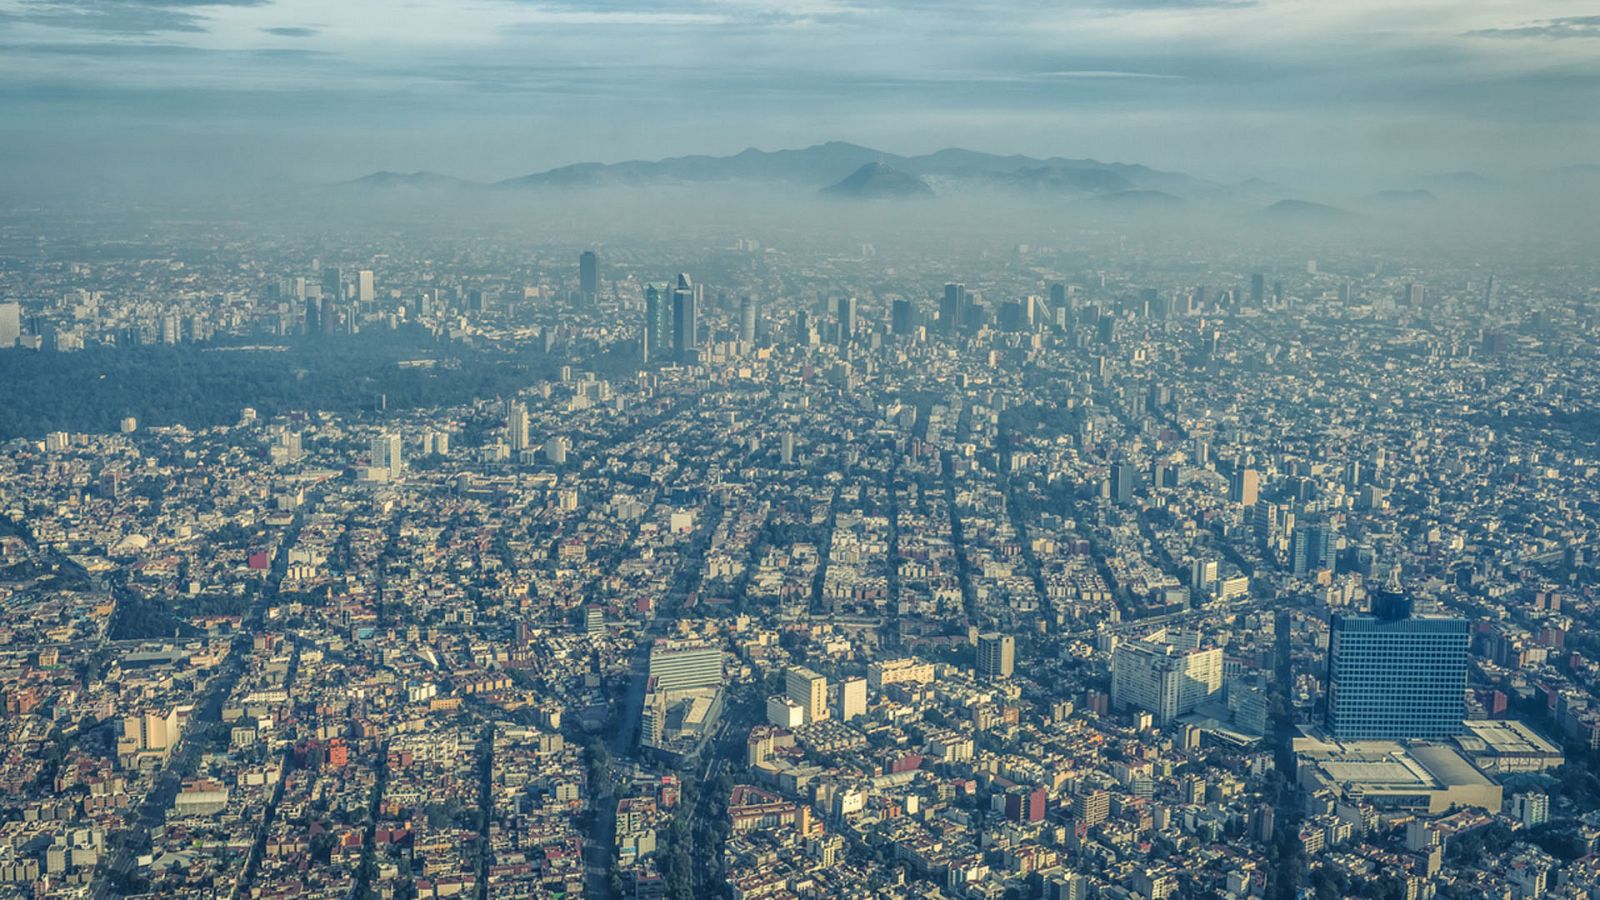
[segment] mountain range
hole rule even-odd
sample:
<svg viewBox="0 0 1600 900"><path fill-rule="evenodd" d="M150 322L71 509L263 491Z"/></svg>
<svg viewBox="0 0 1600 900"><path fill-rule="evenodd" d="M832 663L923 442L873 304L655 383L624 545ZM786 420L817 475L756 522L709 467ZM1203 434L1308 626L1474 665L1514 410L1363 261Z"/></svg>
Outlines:
<svg viewBox="0 0 1600 900"><path fill-rule="evenodd" d="M1600 166L1579 165L1509 176L1488 177L1468 170L1415 176L1412 183L1381 191L1343 194L1351 210L1310 201L1288 186L1255 178L1226 184L1142 165L1053 156L1001 155L956 148L908 157L839 140L802 148L771 151L750 148L729 156L696 155L612 163L577 163L495 182L474 182L434 172L376 172L333 187L372 196L440 198L451 195L485 193L513 196L522 191L691 186L717 184L792 188L835 199L886 200L936 196L1007 196L1091 201L1086 209L1127 213L1191 208L1253 210L1275 220L1300 222L1357 222L1367 213L1406 217L1444 214L1435 211L1445 200L1522 199L1528 196L1600 197Z"/></svg>
<svg viewBox="0 0 1600 900"><path fill-rule="evenodd" d="M840 196L922 196L967 188L1007 188L1029 192L1049 192L1089 196L1136 190L1161 191L1180 195L1214 190L1221 187L1183 174L1138 165L1059 157L1039 158L1017 155L998 155L956 148L918 156L904 156L836 140L800 149L767 151L751 148L730 156L693 155L650 161L574 164L491 183L472 182L433 172L378 172L342 184L361 189L426 191L571 187L644 186L722 182L744 182L797 186ZM854 177L859 183L845 184Z"/></svg>

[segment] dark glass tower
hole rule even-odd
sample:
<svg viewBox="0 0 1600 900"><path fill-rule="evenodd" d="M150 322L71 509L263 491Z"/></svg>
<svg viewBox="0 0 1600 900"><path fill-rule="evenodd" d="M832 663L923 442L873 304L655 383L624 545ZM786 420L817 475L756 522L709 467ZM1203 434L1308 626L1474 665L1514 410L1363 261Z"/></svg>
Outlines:
<svg viewBox="0 0 1600 900"><path fill-rule="evenodd" d="M680 274L672 295L672 325L673 347L679 360L690 361L695 358L697 347L697 294L687 274Z"/></svg>
<svg viewBox="0 0 1600 900"><path fill-rule="evenodd" d="M598 262L597 255L594 251L586 250L581 253L579 263L580 292L586 301L592 301L598 296Z"/></svg>
<svg viewBox="0 0 1600 900"><path fill-rule="evenodd" d="M1382 739L1443 739L1460 732L1465 714L1465 694L1470 624L1465 619L1442 616L1411 616L1409 602L1380 593L1374 600L1374 614L1333 616L1328 654L1327 727L1332 736L1341 740Z"/></svg>

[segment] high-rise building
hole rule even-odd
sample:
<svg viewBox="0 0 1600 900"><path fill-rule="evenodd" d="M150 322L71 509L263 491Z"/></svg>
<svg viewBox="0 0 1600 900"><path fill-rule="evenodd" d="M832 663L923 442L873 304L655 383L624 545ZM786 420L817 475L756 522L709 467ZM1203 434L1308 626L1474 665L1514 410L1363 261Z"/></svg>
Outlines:
<svg viewBox="0 0 1600 900"><path fill-rule="evenodd" d="M648 680L653 684L652 691L673 691L722 686L724 654L720 648L708 643L668 640L662 639L652 645L648 663Z"/></svg>
<svg viewBox="0 0 1600 900"><path fill-rule="evenodd" d="M673 347L675 354L680 361L693 361L696 357L697 345L697 291L686 274L680 274L672 294L672 329Z"/></svg>
<svg viewBox="0 0 1600 900"><path fill-rule="evenodd" d="M1297 527L1293 533L1291 543L1291 566L1293 576L1299 578L1329 566L1333 561L1331 528L1326 524L1303 524Z"/></svg>
<svg viewBox="0 0 1600 900"><path fill-rule="evenodd" d="M1423 284L1414 282L1408 285L1406 297L1408 305L1413 308L1419 309L1423 307L1425 303L1425 288Z"/></svg>
<svg viewBox="0 0 1600 900"><path fill-rule="evenodd" d="M645 320L642 335L642 359L647 362L666 356L670 348L671 328L672 317L670 307L657 287L650 285L645 289Z"/></svg>
<svg viewBox="0 0 1600 900"><path fill-rule="evenodd" d="M0 304L0 349L6 349L16 346L21 334L21 327L20 304L13 302Z"/></svg>
<svg viewBox="0 0 1600 900"><path fill-rule="evenodd" d="M794 464L795 438L793 431L785 431L780 439L780 461L785 465L790 465Z"/></svg>
<svg viewBox="0 0 1600 900"><path fill-rule="evenodd" d="M1333 737L1342 740L1442 739L1461 732L1464 713L1470 625L1466 619L1446 616L1412 616L1407 598L1391 590L1375 594L1373 614L1363 615L1336 614L1332 619L1329 644L1326 726Z"/></svg>
<svg viewBox="0 0 1600 900"><path fill-rule="evenodd" d="M1219 697L1222 689L1223 656L1220 648L1201 649L1184 646L1169 640L1167 631L1162 629L1142 639L1127 640L1118 644L1113 654L1111 701L1117 709L1137 708L1150 712L1158 724L1165 725L1177 717L1192 711L1200 704Z"/></svg>
<svg viewBox="0 0 1600 900"><path fill-rule="evenodd" d="M952 335L958 333L962 326L966 313L968 300L964 283L947 283L944 288L944 292L940 307L940 325L943 332Z"/></svg>
<svg viewBox="0 0 1600 900"><path fill-rule="evenodd" d="M371 447L372 467L386 470L392 475L397 475L404 471L403 439L401 435L391 432L386 432L374 437Z"/></svg>
<svg viewBox="0 0 1600 900"><path fill-rule="evenodd" d="M1255 506L1259 496L1259 473L1254 468L1242 467L1236 467L1230 479L1229 496L1228 501L1246 506Z"/></svg>
<svg viewBox="0 0 1600 900"><path fill-rule="evenodd" d="M1011 635L994 632L979 635L976 656L976 669L979 676L987 678L1010 678L1014 671L1015 657L1015 638Z"/></svg>
<svg viewBox="0 0 1600 900"><path fill-rule="evenodd" d="M752 345L756 342L757 330L757 318L758 312L756 302L752 297L745 295L740 297L740 341L747 345Z"/></svg>
<svg viewBox="0 0 1600 900"><path fill-rule="evenodd" d="M839 327L839 342L841 346L847 345L854 339L857 328L857 320L858 302L855 296L842 296L837 299L837 315Z"/></svg>
<svg viewBox="0 0 1600 900"><path fill-rule="evenodd" d="M513 402L510 406L507 422L507 442L512 452L519 452L529 449L529 419L526 406L519 402Z"/></svg>
<svg viewBox="0 0 1600 900"><path fill-rule="evenodd" d="M898 336L910 335L914 329L914 307L910 300L901 298L893 301L891 316L891 331Z"/></svg>
<svg viewBox="0 0 1600 900"><path fill-rule="evenodd" d="M1124 505L1132 502L1136 484L1136 471L1133 465L1127 462L1120 462L1112 465L1109 475L1110 498L1115 504Z"/></svg>
<svg viewBox="0 0 1600 900"><path fill-rule="evenodd" d="M1252 307L1258 308L1262 307L1265 297L1265 278L1264 273L1257 272L1252 274L1251 279L1250 295Z"/></svg>
<svg viewBox="0 0 1600 900"><path fill-rule="evenodd" d="M370 270L358 270L356 284L356 300L363 304L369 304L375 302L375 290L374 273Z"/></svg>
<svg viewBox="0 0 1600 900"><path fill-rule="evenodd" d="M806 723L821 721L828 718L828 710L826 701L827 691L827 682L825 677L805 667L791 667L786 673L786 695L803 709Z"/></svg>
<svg viewBox="0 0 1600 900"><path fill-rule="evenodd" d="M865 678L855 677L843 680L840 685L839 719L847 722L857 717L865 715L867 711L867 682Z"/></svg>
<svg viewBox="0 0 1600 900"><path fill-rule="evenodd" d="M343 285L341 271L336 267L327 267L322 270L322 298L326 303L335 302L343 299Z"/></svg>
<svg viewBox="0 0 1600 900"><path fill-rule="evenodd" d="M597 254L591 250L585 250L580 254L579 265L579 272L580 292L585 300L592 301L598 296L598 261Z"/></svg>

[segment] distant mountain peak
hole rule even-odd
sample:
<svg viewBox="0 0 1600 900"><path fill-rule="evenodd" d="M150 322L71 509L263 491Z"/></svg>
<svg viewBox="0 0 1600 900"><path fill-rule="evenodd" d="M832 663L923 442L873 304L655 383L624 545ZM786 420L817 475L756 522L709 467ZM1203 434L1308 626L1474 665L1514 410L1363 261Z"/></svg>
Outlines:
<svg viewBox="0 0 1600 900"><path fill-rule="evenodd" d="M933 189L920 177L900 170L880 161L873 161L863 165L840 181L823 189L822 193L829 196L855 198L929 197L934 195Z"/></svg>
<svg viewBox="0 0 1600 900"><path fill-rule="evenodd" d="M1284 220L1305 221L1333 221L1359 218L1359 214L1342 208L1316 202L1290 198L1277 201L1261 210L1262 215Z"/></svg>

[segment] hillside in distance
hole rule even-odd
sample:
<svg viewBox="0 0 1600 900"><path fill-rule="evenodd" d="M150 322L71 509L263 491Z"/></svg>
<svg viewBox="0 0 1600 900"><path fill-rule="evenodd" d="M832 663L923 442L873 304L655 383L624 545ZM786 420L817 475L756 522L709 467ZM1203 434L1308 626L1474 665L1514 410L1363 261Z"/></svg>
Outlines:
<svg viewBox="0 0 1600 900"><path fill-rule="evenodd" d="M639 160L611 163L576 163L484 185L432 173L403 174L382 172L344 183L343 187L383 191L406 188L487 187L505 191L536 188L637 187L740 182L821 190L832 188L873 164L882 168L882 178L872 178L868 190L884 189L883 197L897 193L892 183L908 188L901 196L925 195L914 183L939 193L944 186L982 190L1011 190L1030 193L1044 191L1074 196L1094 196L1132 190L1160 191L1179 195L1209 192L1218 186L1182 173L1162 171L1141 165L1059 157L1039 158L1020 155L999 155L956 148L915 156L904 156L846 142L834 141L799 149L768 151L750 148L730 156L691 155L651 161Z"/></svg>
<svg viewBox="0 0 1600 900"><path fill-rule="evenodd" d="M872 162L862 166L842 180L821 190L823 194L834 197L862 199L933 196L933 190L922 178L878 162Z"/></svg>

